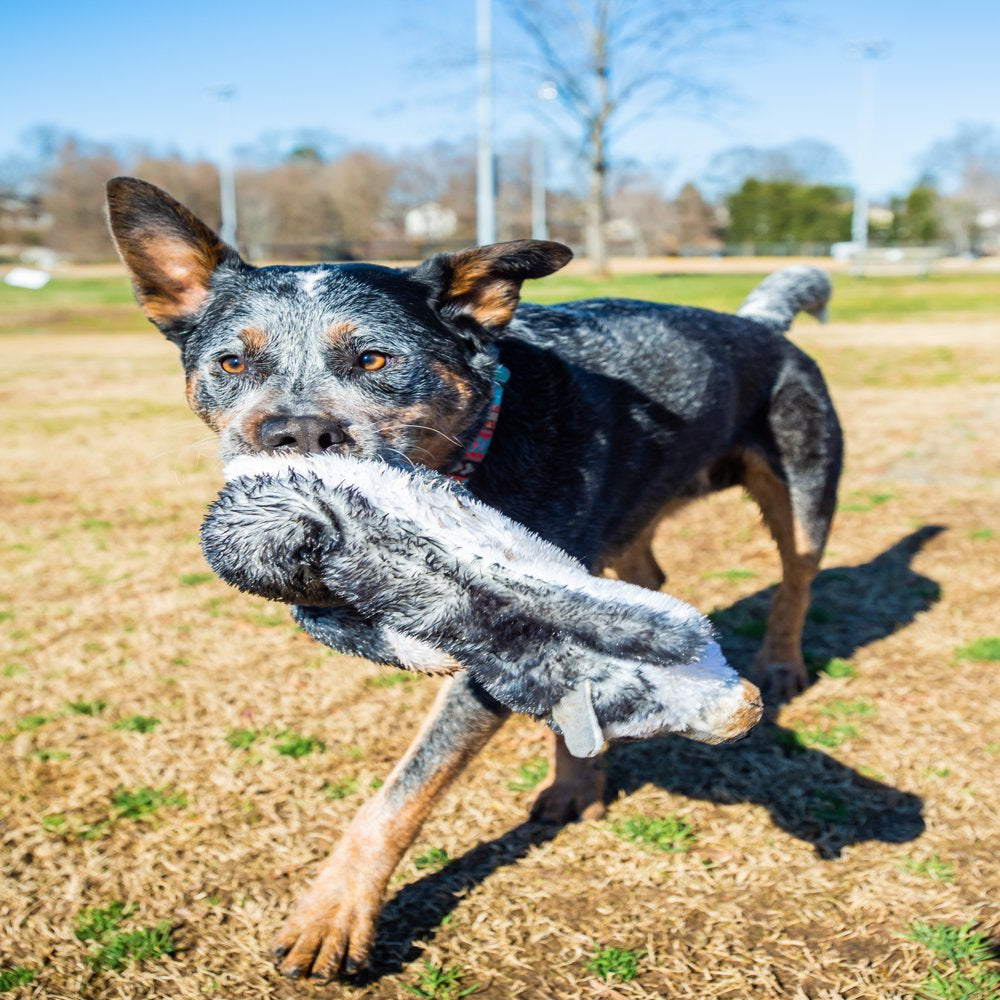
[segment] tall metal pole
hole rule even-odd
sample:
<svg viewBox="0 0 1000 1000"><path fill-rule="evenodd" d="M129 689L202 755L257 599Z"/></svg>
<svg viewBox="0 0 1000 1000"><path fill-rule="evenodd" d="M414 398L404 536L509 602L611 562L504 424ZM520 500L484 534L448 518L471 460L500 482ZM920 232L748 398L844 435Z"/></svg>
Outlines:
<svg viewBox="0 0 1000 1000"><path fill-rule="evenodd" d="M888 52L888 43L883 41L862 43L856 50L861 60L861 87L859 105L858 147L855 174L855 187L852 220L852 242L859 251L867 248L869 203L866 187L868 180L871 142L874 122L875 80L875 62Z"/></svg>
<svg viewBox="0 0 1000 1000"><path fill-rule="evenodd" d="M477 244L482 245L496 243L496 220L493 142L492 47L492 0L477 0L477 20L478 134L477 177Z"/></svg>
<svg viewBox="0 0 1000 1000"><path fill-rule="evenodd" d="M539 131L535 131L532 140L531 186L531 232L532 238L540 240L548 240L548 233L546 207L546 152L544 135Z"/></svg>
<svg viewBox="0 0 1000 1000"><path fill-rule="evenodd" d="M236 94L235 88L231 86L220 86L212 90L219 102L220 136L221 147L219 157L221 224L220 235L223 241L232 246L236 246L237 234L237 207L235 181L235 166L233 158L231 137L229 127L229 119L224 106L225 102L232 101Z"/></svg>
<svg viewBox="0 0 1000 1000"><path fill-rule="evenodd" d="M546 146L545 133L539 128L533 133L531 155L531 229L533 239L548 240L546 194ZM547 102L556 99L558 92L553 81L544 81L538 89L537 96L540 101Z"/></svg>

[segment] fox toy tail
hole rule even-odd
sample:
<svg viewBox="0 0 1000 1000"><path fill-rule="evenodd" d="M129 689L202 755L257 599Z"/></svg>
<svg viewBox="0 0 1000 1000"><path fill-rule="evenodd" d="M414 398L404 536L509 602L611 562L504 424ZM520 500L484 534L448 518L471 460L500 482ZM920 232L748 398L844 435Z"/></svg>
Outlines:
<svg viewBox="0 0 1000 1000"><path fill-rule="evenodd" d="M825 271L808 265L794 265L782 269L770 275L749 294L738 311L738 315L758 322L783 335L789 330L798 311L804 311L814 316L822 323L827 319L827 305L832 293L831 281Z"/></svg>

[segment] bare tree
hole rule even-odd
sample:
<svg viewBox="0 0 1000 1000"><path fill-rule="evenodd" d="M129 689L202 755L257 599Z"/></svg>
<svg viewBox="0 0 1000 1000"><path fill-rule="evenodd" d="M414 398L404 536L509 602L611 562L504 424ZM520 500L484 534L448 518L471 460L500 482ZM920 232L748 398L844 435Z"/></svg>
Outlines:
<svg viewBox="0 0 1000 1000"><path fill-rule="evenodd" d="M959 125L952 136L934 143L920 159L924 182L929 182L940 189L943 195L938 204L943 224L957 250L965 252L1000 242L1000 132L990 124L965 122Z"/></svg>
<svg viewBox="0 0 1000 1000"><path fill-rule="evenodd" d="M641 119L668 110L703 115L718 104L726 92L709 68L750 38L758 39L782 17L771 3L764 12L762 5L744 0L506 0L510 16L531 43L532 65L539 81L549 79L556 85L559 106L576 132L588 176L586 207L586 251L596 274L607 271L607 181L611 145Z"/></svg>

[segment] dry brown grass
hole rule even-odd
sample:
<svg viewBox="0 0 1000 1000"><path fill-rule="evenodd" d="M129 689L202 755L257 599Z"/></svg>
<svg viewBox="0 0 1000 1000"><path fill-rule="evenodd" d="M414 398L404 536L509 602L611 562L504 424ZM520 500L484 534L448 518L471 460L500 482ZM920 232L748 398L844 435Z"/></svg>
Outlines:
<svg viewBox="0 0 1000 1000"><path fill-rule="evenodd" d="M912 921L997 924L999 719L996 664L956 659L956 647L999 632L996 583L1000 575L998 325L975 326L802 328L796 335L828 367L850 445L843 500L805 643L814 661L849 660L856 677L824 677L743 745L720 750L675 741L612 749L609 819L552 830L521 823L532 793L508 789L521 764L542 752L541 731L523 718L510 722L432 816L391 887L371 978L358 985L324 987L280 981L264 956L267 940L319 858L400 753L434 695L434 679L378 684L389 672L329 653L297 633L281 608L234 593L208 575L196 544L200 516L219 484L213 443L184 408L177 358L152 332L135 335L4 337L0 387L4 444L2 630L0 966L36 969L36 981L13 994L46 997L396 997L419 978L423 961L462 968L483 997L891 998L912 996L931 965L928 951L901 936ZM746 664L778 561L751 505L731 493L694 506L663 528L656 545L674 593L718 613L728 651ZM118 900L138 904L123 930L171 922L177 953L115 971L92 972L75 931L80 910ZM616 821L677 814L692 824L698 840L683 854L652 851L616 836ZM603 983L586 966L597 947L643 950L636 980ZM169 800L145 818L120 817L113 796L143 787L162 789ZM284 730L322 739L328 749L294 759L273 748ZM148 734L113 728L135 714L161 720ZM248 748L233 748L225 738L236 728L265 732ZM437 871L414 864L433 847L454 859ZM70 710L67 703L99 701L107 706L92 716Z"/></svg>

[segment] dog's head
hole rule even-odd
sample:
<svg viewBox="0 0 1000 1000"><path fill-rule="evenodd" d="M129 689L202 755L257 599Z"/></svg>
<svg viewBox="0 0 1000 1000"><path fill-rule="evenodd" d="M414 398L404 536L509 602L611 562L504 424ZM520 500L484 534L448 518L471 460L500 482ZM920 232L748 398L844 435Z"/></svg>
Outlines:
<svg viewBox="0 0 1000 1000"><path fill-rule="evenodd" d="M572 252L556 242L526 240L436 255L412 270L366 264L253 267L180 203L152 184L124 176L108 182L108 207L111 230L119 252L132 277L135 294L149 320L181 348L191 408L221 435L223 457L276 451L333 452L394 461L404 458L439 470L449 465L463 436L475 426L490 398L496 361L489 345L512 318L523 280L548 275L568 262Z"/></svg>

